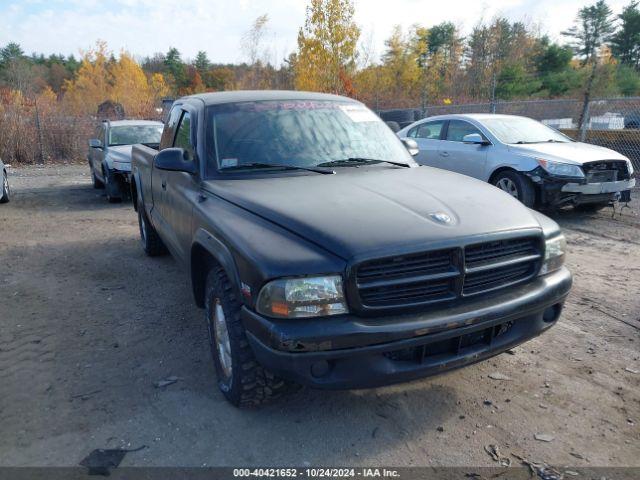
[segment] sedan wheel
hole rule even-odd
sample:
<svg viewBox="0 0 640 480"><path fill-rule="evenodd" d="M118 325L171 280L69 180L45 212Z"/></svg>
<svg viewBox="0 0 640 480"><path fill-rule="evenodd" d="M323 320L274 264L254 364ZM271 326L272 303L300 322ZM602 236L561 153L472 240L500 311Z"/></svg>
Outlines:
<svg viewBox="0 0 640 480"><path fill-rule="evenodd" d="M512 180L508 178L503 178L498 181L497 186L502 190L508 193L512 196L519 199L519 195L518 188Z"/></svg>
<svg viewBox="0 0 640 480"><path fill-rule="evenodd" d="M529 178L518 172L511 170L506 170L499 172L492 178L491 183L511 196L517 199L528 207L533 207L535 202L536 196L535 187Z"/></svg>

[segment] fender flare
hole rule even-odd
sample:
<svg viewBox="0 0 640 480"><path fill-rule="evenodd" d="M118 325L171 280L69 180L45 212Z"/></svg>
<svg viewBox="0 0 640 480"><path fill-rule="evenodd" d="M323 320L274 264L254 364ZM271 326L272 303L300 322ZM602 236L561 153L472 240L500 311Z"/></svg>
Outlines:
<svg viewBox="0 0 640 480"><path fill-rule="evenodd" d="M206 280L206 273L203 275L205 265L197 264L194 261L194 253L198 250L202 250L211 256L225 271L233 287L236 291L237 298L242 302L243 300L240 287L241 283L237 266L233 256L229 248L219 239L213 234L200 227L195 233L191 250L189 264L189 271L192 282L193 293L197 304L201 309L204 305L204 282L201 280Z"/></svg>

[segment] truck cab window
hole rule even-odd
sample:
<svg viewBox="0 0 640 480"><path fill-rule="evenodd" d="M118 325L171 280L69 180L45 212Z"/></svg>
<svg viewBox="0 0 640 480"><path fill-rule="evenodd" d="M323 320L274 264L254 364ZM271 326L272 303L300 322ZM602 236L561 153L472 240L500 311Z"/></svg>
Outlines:
<svg viewBox="0 0 640 480"><path fill-rule="evenodd" d="M188 158L192 160L195 158L194 151L193 147L191 143L190 128L190 115L188 112L184 112L177 131L174 142L174 147L183 148L188 155Z"/></svg>

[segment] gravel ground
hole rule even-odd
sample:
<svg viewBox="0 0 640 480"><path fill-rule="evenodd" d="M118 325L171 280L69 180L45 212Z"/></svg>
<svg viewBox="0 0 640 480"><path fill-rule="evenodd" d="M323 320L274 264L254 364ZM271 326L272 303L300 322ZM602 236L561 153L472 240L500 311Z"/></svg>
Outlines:
<svg viewBox="0 0 640 480"><path fill-rule="evenodd" d="M170 257L146 258L139 244L136 217L130 204L109 205L101 192L93 189L85 166L10 169L14 200L0 210L0 466L73 466L95 448L146 448L125 456L122 466L300 465L496 466L484 448L492 443L516 463L515 454L533 461L576 466L640 466L640 201L613 217L611 210L589 215L568 210L554 215L565 230L571 248L568 263L576 278L561 322L544 335L492 360L430 379L374 390L329 392L304 389L260 410L238 410L227 404L216 388L202 311L194 307L187 276ZM158 389L154 382L174 375L178 382ZM550 435L551 442L536 440L535 434ZM498 372L509 380L492 380L489 375Z"/></svg>

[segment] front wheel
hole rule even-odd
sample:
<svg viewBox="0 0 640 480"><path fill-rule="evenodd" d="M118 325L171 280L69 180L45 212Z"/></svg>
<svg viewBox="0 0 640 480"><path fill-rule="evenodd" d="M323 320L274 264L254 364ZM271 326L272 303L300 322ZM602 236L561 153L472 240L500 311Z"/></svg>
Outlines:
<svg viewBox="0 0 640 480"><path fill-rule="evenodd" d="M533 185L530 180L523 175L515 171L510 170L506 170L497 174L493 179L493 185L504 191L520 201L527 207L533 207L535 200L535 190Z"/></svg>
<svg viewBox="0 0 640 480"><path fill-rule="evenodd" d="M258 363L250 346L240 318L241 307L225 271L220 267L215 267L209 272L206 282L206 317L213 360L216 371L218 387L228 401L238 407L255 407L279 396L290 388L290 384L272 374Z"/></svg>
<svg viewBox="0 0 640 480"><path fill-rule="evenodd" d="M2 175L2 186L0 194L0 203L6 203L10 201L10 197L11 193L6 173L3 170Z"/></svg>

